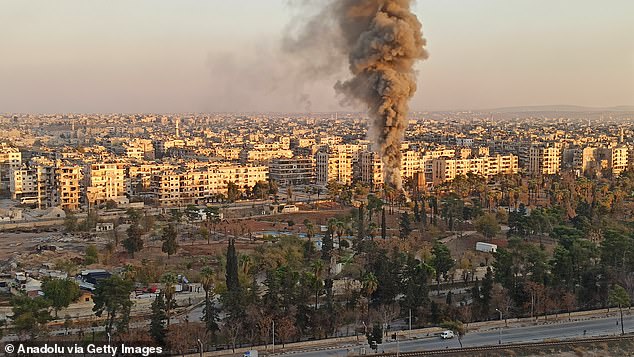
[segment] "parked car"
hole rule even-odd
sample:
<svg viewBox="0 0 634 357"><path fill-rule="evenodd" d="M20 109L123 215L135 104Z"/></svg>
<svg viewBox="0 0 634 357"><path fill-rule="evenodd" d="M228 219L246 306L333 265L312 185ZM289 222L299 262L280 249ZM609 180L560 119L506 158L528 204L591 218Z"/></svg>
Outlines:
<svg viewBox="0 0 634 357"><path fill-rule="evenodd" d="M446 330L441 333L440 336L443 339L449 339L454 337L454 332L450 330Z"/></svg>

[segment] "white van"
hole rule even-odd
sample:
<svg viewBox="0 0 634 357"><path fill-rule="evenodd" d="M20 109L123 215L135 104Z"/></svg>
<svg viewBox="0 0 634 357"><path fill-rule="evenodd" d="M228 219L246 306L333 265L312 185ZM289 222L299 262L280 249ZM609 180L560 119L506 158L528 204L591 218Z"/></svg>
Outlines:
<svg viewBox="0 0 634 357"><path fill-rule="evenodd" d="M443 339L449 339L454 337L454 332L450 330L446 330L441 333L440 336Z"/></svg>

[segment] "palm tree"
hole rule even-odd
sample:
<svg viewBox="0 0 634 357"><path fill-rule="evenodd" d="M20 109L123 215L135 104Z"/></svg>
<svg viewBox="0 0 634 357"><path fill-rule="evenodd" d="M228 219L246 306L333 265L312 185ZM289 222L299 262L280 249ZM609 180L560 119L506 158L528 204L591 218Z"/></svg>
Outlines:
<svg viewBox="0 0 634 357"><path fill-rule="evenodd" d="M378 280L372 272L368 272L363 276L362 283L362 291L366 299L366 311L368 317L369 315L369 304L371 295L378 289Z"/></svg>
<svg viewBox="0 0 634 357"><path fill-rule="evenodd" d="M124 268L122 275L126 280L133 281L136 279L137 275L138 274L136 269L133 265L129 264L127 264Z"/></svg>
<svg viewBox="0 0 634 357"><path fill-rule="evenodd" d="M169 327L170 323L170 314L174 297L176 290L175 286L178 282L177 276L174 273L168 272L162 276L161 281L163 285L163 290L166 301L167 327Z"/></svg>
<svg viewBox="0 0 634 357"><path fill-rule="evenodd" d="M240 268L242 272L245 276L248 274L250 267L251 259L249 255L245 254L244 254L240 256L239 263Z"/></svg>
<svg viewBox="0 0 634 357"><path fill-rule="evenodd" d="M315 233L315 228L311 221L307 219L305 219L303 223L306 229L306 234L309 241L311 241Z"/></svg>
<svg viewBox="0 0 634 357"><path fill-rule="evenodd" d="M324 264L322 260L318 259L313 262L311 267L312 267L315 280L315 310L317 310L318 304L319 291L320 289L321 281L324 271Z"/></svg>

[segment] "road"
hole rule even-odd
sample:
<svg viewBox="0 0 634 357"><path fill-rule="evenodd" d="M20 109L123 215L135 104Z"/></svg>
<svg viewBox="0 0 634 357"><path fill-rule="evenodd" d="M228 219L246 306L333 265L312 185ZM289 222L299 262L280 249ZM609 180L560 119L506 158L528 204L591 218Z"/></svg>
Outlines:
<svg viewBox="0 0 634 357"><path fill-rule="evenodd" d="M621 330L616 317L598 318L581 321L563 322L543 325L520 327L511 327L486 331L468 333L462 338L463 347L473 347L491 345L497 345L500 337L502 344L534 342L540 342L549 339L566 339L581 338L585 329L587 337L620 334ZM443 340L436 336L424 337L419 335L419 339L399 340L398 347L401 352L408 352L426 350L433 350L449 348L459 348L460 344L456 338L447 340ZM364 348L367 354L375 354L366 346L355 346L349 345L325 350L316 350L312 351L283 353L278 355L288 355L305 357L358 355ZM396 352L397 342L387 342L379 345L378 352ZM624 316L625 333L634 332L634 316Z"/></svg>

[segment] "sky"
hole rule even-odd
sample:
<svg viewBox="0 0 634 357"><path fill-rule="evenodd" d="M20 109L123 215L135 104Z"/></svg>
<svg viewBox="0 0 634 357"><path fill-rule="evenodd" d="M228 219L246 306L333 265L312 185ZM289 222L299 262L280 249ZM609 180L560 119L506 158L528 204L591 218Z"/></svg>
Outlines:
<svg viewBox="0 0 634 357"><path fill-rule="evenodd" d="M289 7L289 0L0 0L0 112L66 113L71 112L179 112L330 111L363 109L342 107L333 89L336 80L347 78L345 71L333 77L302 80L290 70L293 60L280 50L281 39L286 35L295 10ZM423 33L428 42L429 59L417 64L418 90L410 105L414 111L479 109L514 106L566 104L599 107L634 104L634 0L418 0L413 7L423 26Z"/></svg>

